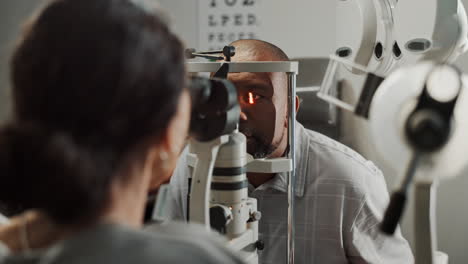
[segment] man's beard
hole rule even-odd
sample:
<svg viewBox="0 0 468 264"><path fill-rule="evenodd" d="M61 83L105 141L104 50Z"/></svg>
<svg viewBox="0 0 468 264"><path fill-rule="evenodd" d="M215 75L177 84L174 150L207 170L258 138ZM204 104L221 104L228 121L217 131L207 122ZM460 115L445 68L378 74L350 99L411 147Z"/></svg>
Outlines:
<svg viewBox="0 0 468 264"><path fill-rule="evenodd" d="M267 142L264 136L259 135L254 129L246 127L240 127L240 132L244 134L247 138L247 152L252 155L255 159L266 158L277 149L284 135L283 135L278 143Z"/></svg>

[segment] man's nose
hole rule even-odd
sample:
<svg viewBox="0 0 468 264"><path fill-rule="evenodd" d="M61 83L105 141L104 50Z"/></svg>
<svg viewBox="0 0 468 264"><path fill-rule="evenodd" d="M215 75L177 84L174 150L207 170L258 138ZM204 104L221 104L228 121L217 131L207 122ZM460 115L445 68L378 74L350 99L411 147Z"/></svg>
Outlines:
<svg viewBox="0 0 468 264"><path fill-rule="evenodd" d="M247 119L248 119L246 114L241 108L240 116L240 120L247 121Z"/></svg>

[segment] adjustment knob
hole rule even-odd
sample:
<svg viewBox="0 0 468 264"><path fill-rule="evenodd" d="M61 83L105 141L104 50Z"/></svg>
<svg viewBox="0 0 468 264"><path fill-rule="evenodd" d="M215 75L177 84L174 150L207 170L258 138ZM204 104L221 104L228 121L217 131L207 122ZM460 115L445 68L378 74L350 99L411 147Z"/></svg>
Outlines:
<svg viewBox="0 0 468 264"><path fill-rule="evenodd" d="M265 244L263 240L257 240L255 244L256 248L259 250L263 250L265 248Z"/></svg>
<svg viewBox="0 0 468 264"><path fill-rule="evenodd" d="M260 220L262 216L261 212L257 211L250 213L250 217L248 221L249 222L259 221Z"/></svg>
<svg viewBox="0 0 468 264"><path fill-rule="evenodd" d="M233 218L231 210L227 207L222 205L215 205L210 208L210 223L211 227L221 233L225 233L225 230L226 226L232 219Z"/></svg>

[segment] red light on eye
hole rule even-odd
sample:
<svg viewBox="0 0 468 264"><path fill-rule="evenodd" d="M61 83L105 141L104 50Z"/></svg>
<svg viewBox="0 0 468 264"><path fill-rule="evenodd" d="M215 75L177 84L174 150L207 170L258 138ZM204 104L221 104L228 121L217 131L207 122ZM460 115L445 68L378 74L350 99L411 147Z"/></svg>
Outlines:
<svg viewBox="0 0 468 264"><path fill-rule="evenodd" d="M249 97L249 104L254 104L255 103L253 93L251 92L248 93Z"/></svg>

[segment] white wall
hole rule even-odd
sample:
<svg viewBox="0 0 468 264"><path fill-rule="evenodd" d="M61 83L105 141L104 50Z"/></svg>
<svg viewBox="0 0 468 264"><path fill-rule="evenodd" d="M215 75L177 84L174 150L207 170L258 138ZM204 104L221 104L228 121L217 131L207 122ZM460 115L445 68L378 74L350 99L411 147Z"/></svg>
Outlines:
<svg viewBox="0 0 468 264"><path fill-rule="evenodd" d="M258 13L261 19L262 35L262 39L269 41L283 48L290 57L306 56L318 57L330 54L333 50L335 45L335 2L330 0L260 0L262 5L262 10ZM197 49L202 49L207 47L198 47L197 31L198 33L197 16L198 0L159 0L162 6L170 12L174 26L175 31L185 40L188 47L193 47Z"/></svg>

